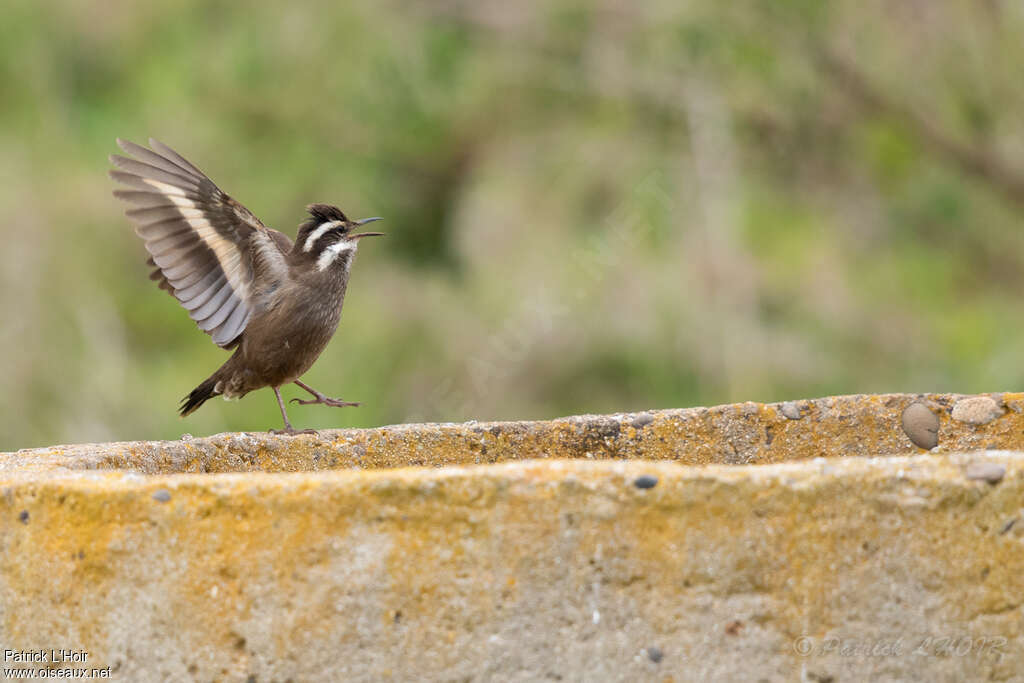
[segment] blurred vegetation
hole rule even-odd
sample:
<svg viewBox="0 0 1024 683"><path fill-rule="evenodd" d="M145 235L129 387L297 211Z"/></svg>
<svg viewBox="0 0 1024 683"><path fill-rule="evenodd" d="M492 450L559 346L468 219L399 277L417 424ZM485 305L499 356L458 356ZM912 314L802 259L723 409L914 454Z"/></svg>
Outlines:
<svg viewBox="0 0 1024 683"><path fill-rule="evenodd" d="M311 3L160 1L151 3L8 0L0 27L0 207L5 248L0 253L0 450L57 442L150 438L281 426L271 391L256 392L239 403L212 402L183 422L174 413L178 401L226 358L169 298L146 279L145 253L111 194L106 171L116 135L143 142L151 134L178 149L269 224L292 235L308 201L336 202L352 216L383 215L389 236L361 250L338 336L305 379L328 394L365 402L358 410L291 406L298 427L365 426L414 420L521 419L858 392L1011 390L1024 384L1024 228L1024 10L1002 0L726 3L712 2L562 2Z"/></svg>

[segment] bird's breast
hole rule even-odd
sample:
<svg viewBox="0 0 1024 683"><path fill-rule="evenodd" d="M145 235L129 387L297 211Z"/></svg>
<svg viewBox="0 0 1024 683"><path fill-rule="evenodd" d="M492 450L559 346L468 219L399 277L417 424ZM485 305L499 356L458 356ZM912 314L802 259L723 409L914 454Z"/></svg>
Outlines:
<svg viewBox="0 0 1024 683"><path fill-rule="evenodd" d="M344 298L344 287L314 287L292 286L283 288L272 304L252 318L247 326L243 342L243 352L249 365L289 381L304 373L314 363L335 333L339 322Z"/></svg>

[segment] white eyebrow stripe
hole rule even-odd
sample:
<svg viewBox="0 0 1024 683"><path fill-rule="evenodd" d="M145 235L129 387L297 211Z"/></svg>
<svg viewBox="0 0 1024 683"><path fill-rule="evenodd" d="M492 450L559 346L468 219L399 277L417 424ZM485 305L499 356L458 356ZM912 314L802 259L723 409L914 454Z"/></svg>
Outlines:
<svg viewBox="0 0 1024 683"><path fill-rule="evenodd" d="M335 227L341 226L343 222L338 220L326 222L321 224L308 236L303 248L303 252L310 252L313 248L317 240L329 230Z"/></svg>
<svg viewBox="0 0 1024 683"><path fill-rule="evenodd" d="M355 251L358 243L354 240L343 240L328 246L320 255L317 260L318 271L323 271L329 267L336 259L339 254L344 251Z"/></svg>

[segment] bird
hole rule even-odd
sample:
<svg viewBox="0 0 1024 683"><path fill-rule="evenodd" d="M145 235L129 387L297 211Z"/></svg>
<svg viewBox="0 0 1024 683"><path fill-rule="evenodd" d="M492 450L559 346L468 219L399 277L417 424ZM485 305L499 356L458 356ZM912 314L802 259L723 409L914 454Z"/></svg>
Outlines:
<svg viewBox="0 0 1024 683"><path fill-rule="evenodd" d="M358 232L359 227L380 220L380 216L351 221L337 206L317 202L306 207L308 216L299 226L294 244L287 235L266 226L251 211L218 188L201 170L165 144L150 137L149 148L118 138L117 145L129 156L111 155L110 177L122 186L113 191L115 197L129 205L125 213L149 253L150 279L177 299L200 329L210 335L214 344L233 352L229 359L180 401L180 416L186 417L215 395L234 400L265 386L273 389L285 428L270 432L299 434L289 420L279 389L292 382L312 396L309 400L291 399L300 405L357 406L361 403L329 397L299 380L321 355L338 326L353 262L361 239L385 234L380 232Z"/></svg>

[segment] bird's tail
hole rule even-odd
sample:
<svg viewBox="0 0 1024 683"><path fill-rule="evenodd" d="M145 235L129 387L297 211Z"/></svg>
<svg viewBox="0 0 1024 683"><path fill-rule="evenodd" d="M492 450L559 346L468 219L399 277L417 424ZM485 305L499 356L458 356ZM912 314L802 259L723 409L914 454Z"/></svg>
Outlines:
<svg viewBox="0 0 1024 683"><path fill-rule="evenodd" d="M181 417L185 417L196 410L207 400L222 393L216 389L219 381L218 373L216 373L192 390L188 396L182 399L182 404L180 410Z"/></svg>

